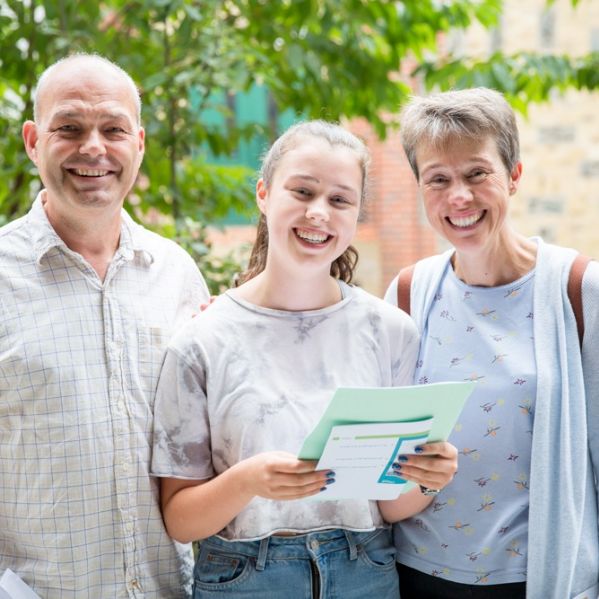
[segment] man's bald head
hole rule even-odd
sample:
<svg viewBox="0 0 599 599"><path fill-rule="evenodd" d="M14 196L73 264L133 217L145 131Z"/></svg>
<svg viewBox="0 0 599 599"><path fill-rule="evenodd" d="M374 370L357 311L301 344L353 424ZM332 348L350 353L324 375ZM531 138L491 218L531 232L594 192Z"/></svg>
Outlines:
<svg viewBox="0 0 599 599"><path fill-rule="evenodd" d="M90 70L91 73L95 69L101 69L113 72L115 77L119 77L130 87L132 97L136 111L137 124L139 125L141 120L141 102L139 92L133 80L127 72L117 65L104 57L94 54L89 54L81 53L79 54L74 54L59 60L47 68L41 75L38 80L34 94L34 121L38 124L43 108L43 101L46 88L49 82L69 68Z"/></svg>

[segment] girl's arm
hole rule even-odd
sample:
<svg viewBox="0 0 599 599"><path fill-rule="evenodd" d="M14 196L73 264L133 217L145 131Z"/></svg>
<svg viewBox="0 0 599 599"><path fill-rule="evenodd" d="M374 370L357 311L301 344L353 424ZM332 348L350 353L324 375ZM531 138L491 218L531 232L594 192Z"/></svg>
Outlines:
<svg viewBox="0 0 599 599"><path fill-rule="evenodd" d="M203 539L219 532L237 516L255 496L276 500L298 499L314 495L327 487L327 471L314 471L316 462L298 460L294 455L283 452L266 452L241 461L214 478L207 480L185 480L170 478L161 478L161 504L165 525L170 536L181 543Z"/></svg>
<svg viewBox="0 0 599 599"><path fill-rule="evenodd" d="M400 456L394 466L396 471L403 478L427 488L441 490L450 483L457 471L457 449L449 442L426 443L420 446L422 451L417 454ZM386 522L396 522L410 517L418 513L428 506L433 500L434 496L423 495L420 489L413 489L394 500L384 501L378 501L379 508Z"/></svg>

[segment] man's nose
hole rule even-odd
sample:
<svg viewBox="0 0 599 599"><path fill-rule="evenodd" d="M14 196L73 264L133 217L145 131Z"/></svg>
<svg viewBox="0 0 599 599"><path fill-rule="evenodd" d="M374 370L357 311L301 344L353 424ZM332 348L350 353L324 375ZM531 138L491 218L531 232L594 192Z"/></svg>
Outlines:
<svg viewBox="0 0 599 599"><path fill-rule="evenodd" d="M101 133L96 129L92 129L86 136L80 146L79 151L80 153L94 158L105 154L106 152L105 144Z"/></svg>

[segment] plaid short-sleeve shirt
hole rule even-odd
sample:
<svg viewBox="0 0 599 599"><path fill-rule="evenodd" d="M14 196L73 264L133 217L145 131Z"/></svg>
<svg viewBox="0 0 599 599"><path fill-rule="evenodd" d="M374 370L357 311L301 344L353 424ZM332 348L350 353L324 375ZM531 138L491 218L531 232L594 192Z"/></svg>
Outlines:
<svg viewBox="0 0 599 599"><path fill-rule="evenodd" d="M45 599L146 597L186 597L190 591L191 559L189 547L175 543L166 535L159 509L157 484L149 475L154 394L168 338L208 297L207 286L190 257L179 247L136 224L123 211L120 244L103 282L80 255L70 250L54 232L44 212L41 195L27 215L0 229L0 571L9 566Z"/></svg>

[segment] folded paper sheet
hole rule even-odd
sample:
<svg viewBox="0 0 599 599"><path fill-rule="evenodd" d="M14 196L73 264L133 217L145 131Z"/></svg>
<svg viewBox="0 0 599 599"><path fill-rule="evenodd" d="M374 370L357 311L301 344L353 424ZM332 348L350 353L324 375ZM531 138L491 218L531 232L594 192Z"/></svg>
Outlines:
<svg viewBox="0 0 599 599"><path fill-rule="evenodd" d="M427 440L434 441L446 440L457 421L463 405L475 386L476 382L446 382L412 386L381 388L341 388L337 389L317 424L305 440L299 453L299 459L319 460L331 442L333 427L356 425L391 423L416 423L416 428L420 431L429 430ZM332 489L338 485L337 481L317 497L321 499L339 497L343 485L343 497L363 498L364 494L354 475L358 472L359 443L354 443L355 472L351 474L350 460L346 461L348 471L344 476L354 476L355 483L347 483L354 489L353 493L347 490L346 483L339 485L339 492ZM395 489L395 498L401 492L414 487L412 482L395 486L390 484L385 488L400 487L399 492ZM399 453L407 453L408 441L401 441L405 444ZM332 447L326 451L328 456L332 450L334 456L336 450ZM369 499L383 498L374 494ZM422 422L429 420L429 429ZM425 442L425 438L420 438L418 444ZM378 490L381 491L382 483L378 483ZM326 469L332 466L321 466Z"/></svg>
<svg viewBox="0 0 599 599"><path fill-rule="evenodd" d="M331 499L353 498L374 499L396 499L407 487L407 482L393 471L393 465L399 455L414 453L414 447L427 441L432 423L432 419L402 423L386 423L334 426L316 469L328 469L335 471L335 483L329 486L322 498Z"/></svg>

